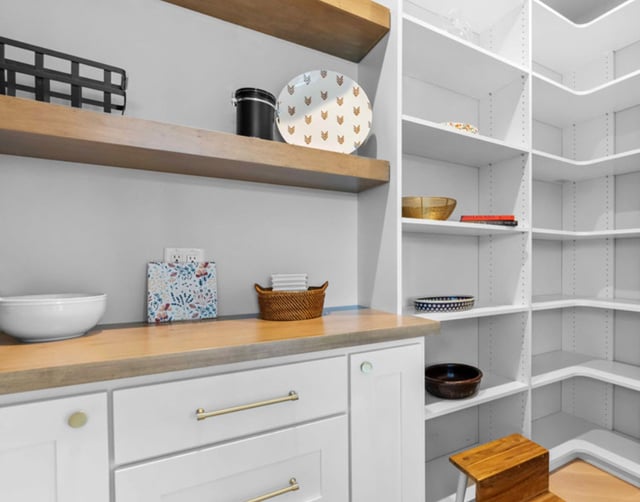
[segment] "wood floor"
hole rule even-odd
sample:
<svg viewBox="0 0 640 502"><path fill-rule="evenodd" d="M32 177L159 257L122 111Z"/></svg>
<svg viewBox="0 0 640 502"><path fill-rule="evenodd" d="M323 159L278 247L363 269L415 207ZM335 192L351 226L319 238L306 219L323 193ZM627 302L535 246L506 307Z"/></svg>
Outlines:
<svg viewBox="0 0 640 502"><path fill-rule="evenodd" d="M640 489L613 476L608 473L581 460L575 460L550 474L549 487L551 491L569 502L640 502Z"/></svg>

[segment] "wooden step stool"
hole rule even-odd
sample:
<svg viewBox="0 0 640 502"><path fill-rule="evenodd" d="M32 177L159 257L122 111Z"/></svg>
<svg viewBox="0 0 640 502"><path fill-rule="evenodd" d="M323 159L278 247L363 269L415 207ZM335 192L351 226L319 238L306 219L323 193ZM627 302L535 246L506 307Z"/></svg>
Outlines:
<svg viewBox="0 0 640 502"><path fill-rule="evenodd" d="M519 434L514 434L450 456L450 461L461 471L455 502L463 502L467 484L467 478L471 478L476 484L476 502L560 502L564 501L549 491L549 451Z"/></svg>

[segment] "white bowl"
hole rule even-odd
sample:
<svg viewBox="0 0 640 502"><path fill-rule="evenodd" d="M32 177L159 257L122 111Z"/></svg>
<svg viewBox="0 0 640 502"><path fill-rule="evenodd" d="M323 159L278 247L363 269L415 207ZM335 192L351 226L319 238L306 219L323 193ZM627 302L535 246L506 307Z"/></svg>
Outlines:
<svg viewBox="0 0 640 502"><path fill-rule="evenodd" d="M0 330L24 342L40 342L67 339L81 336L96 325L103 315L106 308L106 294L45 294L8 297L0 297Z"/></svg>

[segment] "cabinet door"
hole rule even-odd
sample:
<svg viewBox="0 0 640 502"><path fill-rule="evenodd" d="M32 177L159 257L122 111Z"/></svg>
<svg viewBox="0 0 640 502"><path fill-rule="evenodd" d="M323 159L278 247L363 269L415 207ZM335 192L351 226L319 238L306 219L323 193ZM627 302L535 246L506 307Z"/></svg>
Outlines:
<svg viewBox="0 0 640 502"><path fill-rule="evenodd" d="M351 355L350 371L351 377L351 398L352 502L423 502L425 497L424 389L424 350L421 341L411 345Z"/></svg>
<svg viewBox="0 0 640 502"><path fill-rule="evenodd" d="M109 475L107 417L107 403L105 394L91 395L9 406L0 408L0 501L12 502L109 502Z"/></svg>
<svg viewBox="0 0 640 502"><path fill-rule="evenodd" d="M270 495L269 500L288 502L348 502L348 437L346 416L340 416L224 444L116 470L115 477L116 502L243 502Z"/></svg>

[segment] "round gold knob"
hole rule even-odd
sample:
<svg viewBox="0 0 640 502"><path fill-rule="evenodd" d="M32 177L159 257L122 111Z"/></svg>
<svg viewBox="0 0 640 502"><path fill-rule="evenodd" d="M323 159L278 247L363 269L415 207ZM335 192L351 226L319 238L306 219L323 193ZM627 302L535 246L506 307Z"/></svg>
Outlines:
<svg viewBox="0 0 640 502"><path fill-rule="evenodd" d="M68 419L68 425L73 428L80 428L84 426L88 421L88 417L86 413L79 411L70 415Z"/></svg>

